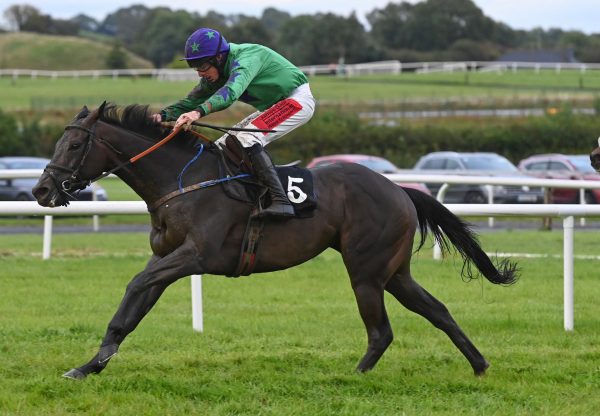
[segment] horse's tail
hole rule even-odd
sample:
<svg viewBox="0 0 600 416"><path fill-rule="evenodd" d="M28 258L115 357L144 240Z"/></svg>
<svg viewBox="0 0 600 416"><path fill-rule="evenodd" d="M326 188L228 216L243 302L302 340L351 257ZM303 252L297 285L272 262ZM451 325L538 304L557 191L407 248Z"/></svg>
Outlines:
<svg viewBox="0 0 600 416"><path fill-rule="evenodd" d="M495 265L480 247L477 237L468 224L451 212L441 203L434 198L418 190L403 187L415 206L417 214L421 236L420 242L417 251L422 247L430 230L442 250L449 253L450 249L449 241L461 255L464 261L462 275L468 278L474 278L470 266L472 262L479 271L492 283L508 285L515 283L518 277L517 265L506 258Z"/></svg>

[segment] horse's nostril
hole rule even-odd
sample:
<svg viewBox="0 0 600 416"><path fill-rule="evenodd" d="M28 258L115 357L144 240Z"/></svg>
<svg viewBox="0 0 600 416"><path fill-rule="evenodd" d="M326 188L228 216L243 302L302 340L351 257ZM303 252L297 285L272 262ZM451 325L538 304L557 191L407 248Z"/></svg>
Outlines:
<svg viewBox="0 0 600 416"><path fill-rule="evenodd" d="M45 196L49 193L49 189L46 187L37 187L37 186L32 189L32 193L37 200L39 200Z"/></svg>

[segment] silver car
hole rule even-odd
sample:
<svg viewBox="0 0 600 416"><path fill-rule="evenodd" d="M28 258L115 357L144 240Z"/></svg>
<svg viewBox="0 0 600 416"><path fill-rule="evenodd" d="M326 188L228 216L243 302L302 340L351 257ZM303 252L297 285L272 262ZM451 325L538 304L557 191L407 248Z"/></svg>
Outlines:
<svg viewBox="0 0 600 416"><path fill-rule="evenodd" d="M522 173L506 158L495 153L485 152L446 152L434 152L421 157L413 169L419 171L427 171L433 174L445 175L450 174L476 176L517 177L530 178ZM494 203L543 203L544 199L543 190L539 187L534 187L511 185L496 185L492 187ZM485 185L468 185L454 184L449 186L444 198L444 202L453 203L487 203L488 199ZM442 184L426 183L432 194L436 195Z"/></svg>
<svg viewBox="0 0 600 416"><path fill-rule="evenodd" d="M4 179L0 178L0 200L33 201L35 200L30 189L37 183L37 178ZM43 170L50 161L49 159L36 157L0 157L0 170L5 169L36 169ZM107 200L107 195L105 190L95 183L84 189L77 195L77 200L93 200L94 191L96 195L96 200L103 201Z"/></svg>

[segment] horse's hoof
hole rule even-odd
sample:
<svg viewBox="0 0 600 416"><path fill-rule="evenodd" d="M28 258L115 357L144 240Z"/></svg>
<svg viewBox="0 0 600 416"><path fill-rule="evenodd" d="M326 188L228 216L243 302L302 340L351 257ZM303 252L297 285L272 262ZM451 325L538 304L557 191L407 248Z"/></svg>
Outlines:
<svg viewBox="0 0 600 416"><path fill-rule="evenodd" d="M475 376L480 377L484 376L486 372L487 369L489 368L490 364L486 361L482 367L482 368L475 370L474 371Z"/></svg>
<svg viewBox="0 0 600 416"><path fill-rule="evenodd" d="M78 369L71 369L71 370L67 372L62 375L65 379L66 378L74 380L82 380L86 378L86 374L85 374L81 371Z"/></svg>

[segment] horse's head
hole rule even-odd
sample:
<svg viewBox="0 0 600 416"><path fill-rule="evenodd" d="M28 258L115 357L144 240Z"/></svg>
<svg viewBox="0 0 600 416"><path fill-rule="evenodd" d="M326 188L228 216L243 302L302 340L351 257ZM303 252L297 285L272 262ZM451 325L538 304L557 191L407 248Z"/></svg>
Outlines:
<svg viewBox="0 0 600 416"><path fill-rule="evenodd" d="M96 177L103 172L106 162L106 158L103 152L94 151L96 141L96 124L104 109L106 102L94 111L89 111L85 105L71 123L65 127L64 133L55 146L54 154L39 180L31 191L41 206L55 207L68 204L70 199L74 199L72 194L88 186L91 179Z"/></svg>
<svg viewBox="0 0 600 416"><path fill-rule="evenodd" d="M598 147L593 150L590 155L590 159L592 167L597 171L600 172L600 136L598 139Z"/></svg>

